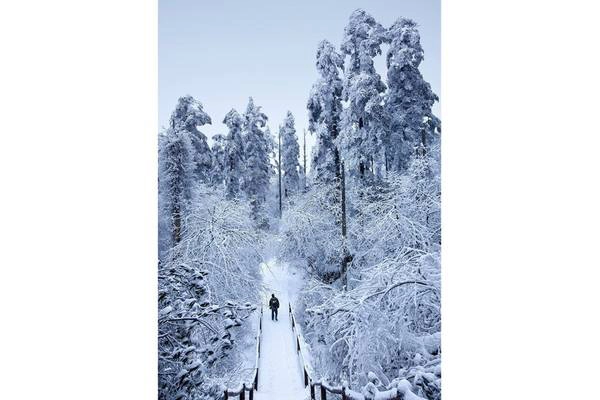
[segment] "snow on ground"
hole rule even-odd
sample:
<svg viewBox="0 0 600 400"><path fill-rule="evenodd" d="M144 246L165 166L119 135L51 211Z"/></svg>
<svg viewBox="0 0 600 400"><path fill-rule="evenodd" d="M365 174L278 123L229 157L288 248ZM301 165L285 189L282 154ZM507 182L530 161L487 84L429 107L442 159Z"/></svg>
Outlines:
<svg viewBox="0 0 600 400"><path fill-rule="evenodd" d="M261 346L261 355L259 363L259 374L258 391L254 394L257 400L283 399L288 400L304 400L307 396L307 392L303 385L302 376L297 357L288 311L289 298L295 298L298 286L297 279L291 274L287 264L281 264L274 260L261 264L261 270L264 288L262 296L264 310ZM268 300L273 292L279 300L280 304L278 321L271 321L271 313L268 307Z"/></svg>

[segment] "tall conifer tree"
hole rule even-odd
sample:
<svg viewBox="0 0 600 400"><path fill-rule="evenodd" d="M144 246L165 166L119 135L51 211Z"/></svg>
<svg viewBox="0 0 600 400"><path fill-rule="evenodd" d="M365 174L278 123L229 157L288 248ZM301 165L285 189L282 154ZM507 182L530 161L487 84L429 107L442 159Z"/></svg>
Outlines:
<svg viewBox="0 0 600 400"><path fill-rule="evenodd" d="M227 125L229 132L226 138L225 145L225 151L226 155L225 166L226 171L225 176L226 193L228 198L234 198L238 196L240 191L240 187L243 178L245 158L244 157L244 145L242 137L242 133L243 119L234 108L228 112L224 118L223 123Z"/></svg>
<svg viewBox="0 0 600 400"><path fill-rule="evenodd" d="M300 166L299 163L299 146L294 123L294 118L291 112L289 110L288 112L282 126L280 128L282 157L283 183L284 192L286 197L294 193L298 192L300 183L298 170Z"/></svg>
<svg viewBox="0 0 600 400"><path fill-rule="evenodd" d="M309 113L309 130L317 136L315 149L313 151L311 166L315 179L322 182L333 182L335 178L339 177L340 157L336 143L340 128L340 114L342 110L341 98L342 94L342 81L340 77L340 72L343 68L343 57L337 53L334 47L330 42L323 40L318 47L316 58L316 66L320 76L313 86L310 95L307 105Z"/></svg>
<svg viewBox="0 0 600 400"><path fill-rule="evenodd" d="M255 220L258 216L259 210L265 201L269 185L269 181L271 169L269 158L269 153L272 148L271 138L263 129L266 125L267 117L261 110L261 106L256 106L251 96L244 116L243 129L243 139L245 143L245 170L243 188L251 203Z"/></svg>
<svg viewBox="0 0 600 400"><path fill-rule="evenodd" d="M190 202L192 189L195 182L208 179L212 162L210 150L206 142L206 138L196 127L211 123L210 117L204 112L202 104L189 95L179 98L175 111L171 115L169 127L164 134L159 137L159 208L169 221L169 231L173 244L179 242L181 236L182 222Z"/></svg>

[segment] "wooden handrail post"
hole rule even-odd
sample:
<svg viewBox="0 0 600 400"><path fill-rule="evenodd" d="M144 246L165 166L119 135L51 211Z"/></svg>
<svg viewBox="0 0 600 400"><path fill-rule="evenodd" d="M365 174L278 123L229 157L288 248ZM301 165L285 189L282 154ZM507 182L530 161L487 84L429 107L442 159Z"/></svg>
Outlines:
<svg viewBox="0 0 600 400"><path fill-rule="evenodd" d="M241 400L245 400L245 389L246 391L245 382L242 386L242 390L240 392L239 399Z"/></svg>
<svg viewBox="0 0 600 400"><path fill-rule="evenodd" d="M253 395L254 391L252 387L249 390L249 400L253 400Z"/></svg>
<svg viewBox="0 0 600 400"><path fill-rule="evenodd" d="M326 390L323 384L321 384L320 389L320 400L326 400Z"/></svg>
<svg viewBox="0 0 600 400"><path fill-rule="evenodd" d="M316 400L315 397L315 390L314 383L311 383L310 386L310 399L312 400Z"/></svg>
<svg viewBox="0 0 600 400"><path fill-rule="evenodd" d="M224 390L224 400L228 400L228 390L226 390L228 389Z"/></svg>
<svg viewBox="0 0 600 400"><path fill-rule="evenodd" d="M342 386L342 400L347 400L346 390L345 386Z"/></svg>
<svg viewBox="0 0 600 400"><path fill-rule="evenodd" d="M255 389L258 390L258 379L259 369L257 366L256 371L256 372L254 384Z"/></svg>

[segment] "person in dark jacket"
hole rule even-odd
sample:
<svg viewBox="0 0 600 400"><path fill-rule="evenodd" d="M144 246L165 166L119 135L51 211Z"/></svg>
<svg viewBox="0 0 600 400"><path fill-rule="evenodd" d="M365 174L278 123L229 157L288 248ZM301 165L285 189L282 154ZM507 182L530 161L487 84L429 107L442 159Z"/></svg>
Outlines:
<svg viewBox="0 0 600 400"><path fill-rule="evenodd" d="M269 302L269 308L271 309L272 313L272 320L278 320L277 317L278 315L279 301L275 296L273 293L272 296Z"/></svg>

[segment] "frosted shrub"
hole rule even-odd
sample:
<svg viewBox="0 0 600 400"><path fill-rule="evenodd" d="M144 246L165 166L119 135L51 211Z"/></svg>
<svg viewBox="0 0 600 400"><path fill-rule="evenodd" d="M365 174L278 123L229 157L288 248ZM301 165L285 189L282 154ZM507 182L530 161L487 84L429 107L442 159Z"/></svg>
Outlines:
<svg viewBox="0 0 600 400"><path fill-rule="evenodd" d="M282 237L280 251L280 257L290 261L305 261L309 271L328 281L338 276L340 253L341 248L340 229L337 223L339 211L335 201L336 187L333 185L321 184L313 186L310 192L296 196L293 203L286 209L281 222L280 232Z"/></svg>
<svg viewBox="0 0 600 400"><path fill-rule="evenodd" d="M236 345L249 330L239 328L246 325L246 319L255 308L258 290L256 266L260 260L258 249L261 240L254 231L248 204L232 201L226 201L222 192L200 187L195 194L195 200L186 221L181 241L159 265L159 310L158 323L159 333L159 399L196 399L213 398L222 392L219 384L227 373L235 369L236 357Z"/></svg>
<svg viewBox="0 0 600 400"><path fill-rule="evenodd" d="M327 285L316 279L311 280L303 292L300 307L307 340L311 345L315 367L325 378L338 383L344 381L367 385L367 372L375 372L385 388L396 378L409 379L416 394L422 393L425 398L436 398L439 376L430 370L440 362L440 254L439 231L439 182L429 169L427 157L415 157L404 175L392 175L374 191L371 185L360 187L352 196L352 215L349 220L351 233L349 246L355 257L348 272L348 289L343 291L339 284ZM308 242L312 235L304 234L302 248L330 247L316 242ZM312 220L320 219L310 214Z"/></svg>

